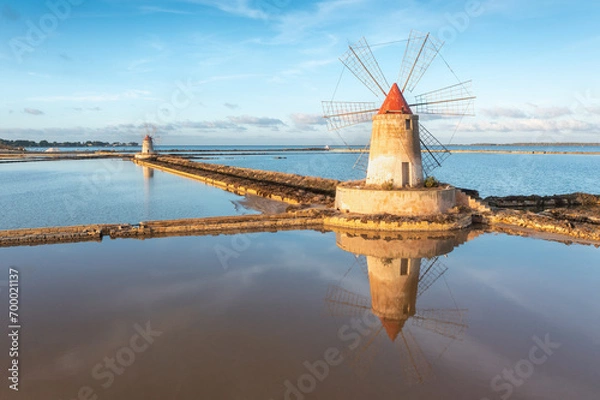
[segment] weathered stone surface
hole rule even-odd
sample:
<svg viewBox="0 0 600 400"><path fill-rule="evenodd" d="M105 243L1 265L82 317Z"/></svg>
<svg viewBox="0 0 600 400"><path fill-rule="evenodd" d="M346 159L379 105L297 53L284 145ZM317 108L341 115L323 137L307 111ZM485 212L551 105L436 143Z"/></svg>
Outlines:
<svg viewBox="0 0 600 400"><path fill-rule="evenodd" d="M521 209L525 208L534 209L542 209L562 207L587 205L600 204L600 196L583 193L573 193L569 194L548 196L536 196L538 195L522 196L488 197L483 200L492 206L498 208L504 208Z"/></svg>
<svg viewBox="0 0 600 400"><path fill-rule="evenodd" d="M194 162L179 157L167 156L159 156L156 161L139 163L145 166L158 168L189 175L205 182L233 192L255 194L260 196L295 204L314 204L333 205L335 194L335 188L340 182L336 180L292 174L243 168L233 167L223 165Z"/></svg>

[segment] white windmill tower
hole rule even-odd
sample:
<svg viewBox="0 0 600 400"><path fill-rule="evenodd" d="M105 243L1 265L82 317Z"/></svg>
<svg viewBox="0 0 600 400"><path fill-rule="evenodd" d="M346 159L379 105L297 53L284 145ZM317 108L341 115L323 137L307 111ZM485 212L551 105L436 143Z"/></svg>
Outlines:
<svg viewBox="0 0 600 400"><path fill-rule="evenodd" d="M329 129L336 130L372 120L372 130L366 180L363 184L343 184L338 187L335 206L342 211L364 214L426 215L443 213L455 206L455 189L450 187L425 190L424 185L424 174L428 175L449 155L449 151L420 123L418 114L473 115L474 97L471 92L471 82L467 81L416 96L413 103L406 102L405 93L413 91L443 45L430 35L412 31L408 40L401 67L398 83L389 84L381 70L365 38L353 45L339 60L378 98L384 97L383 103L326 101L322 102Z"/></svg>
<svg viewBox="0 0 600 400"><path fill-rule="evenodd" d="M135 155L135 159L142 160L151 160L157 157L157 153L154 148L154 143L156 130L157 130L155 126L151 124L145 124L146 134L142 141L142 148L141 152Z"/></svg>

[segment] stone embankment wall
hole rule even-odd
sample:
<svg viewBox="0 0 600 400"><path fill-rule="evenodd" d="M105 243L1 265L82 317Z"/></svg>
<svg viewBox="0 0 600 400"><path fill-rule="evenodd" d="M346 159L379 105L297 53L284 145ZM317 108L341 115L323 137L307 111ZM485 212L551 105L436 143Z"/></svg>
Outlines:
<svg viewBox="0 0 600 400"><path fill-rule="evenodd" d="M159 156L155 161L135 161L140 165L146 166L196 179L223 189L242 194L246 193L253 194L293 204L318 204L330 206L334 203L336 187L340 182L336 180L278 172L266 171L190 161L183 158L171 156Z"/></svg>
<svg viewBox="0 0 600 400"><path fill-rule="evenodd" d="M485 222L493 228L497 228L502 231L506 231L506 228L513 228L569 237L586 241L596 242L600 243L600 217L581 218L579 213L567 218L563 216L555 216L545 213L537 214L529 212L510 210L503 210L499 212L485 217Z"/></svg>
<svg viewBox="0 0 600 400"><path fill-rule="evenodd" d="M560 207L588 206L600 204L600 196L583 193L573 193L564 195L542 196L533 195L527 196L488 197L483 200L489 205L496 208L521 209L544 209Z"/></svg>
<svg viewBox="0 0 600 400"><path fill-rule="evenodd" d="M51 243L91 241L101 241L103 235L114 225L81 225L77 226L57 227L34 228L7 230L0 230L0 247L16 246L32 244L47 244Z"/></svg>
<svg viewBox="0 0 600 400"><path fill-rule="evenodd" d="M8 230L0 231L0 247L78 242L85 241L101 241L103 237L118 238L147 238L159 236L214 234L233 233L253 231L271 231L291 229L319 229L323 227L323 212L315 209L282 214L264 215L251 215L174 220L140 222L138 225L124 224L85 225L58 227Z"/></svg>

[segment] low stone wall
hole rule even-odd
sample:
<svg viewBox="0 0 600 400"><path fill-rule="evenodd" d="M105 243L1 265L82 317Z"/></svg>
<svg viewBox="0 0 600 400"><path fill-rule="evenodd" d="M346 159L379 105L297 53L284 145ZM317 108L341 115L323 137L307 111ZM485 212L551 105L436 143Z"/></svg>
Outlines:
<svg viewBox="0 0 600 400"><path fill-rule="evenodd" d="M337 187L335 207L341 211L363 214L381 214L385 213L395 215L423 215L444 214L456 205L455 189L451 187L425 188L421 189L393 190L371 189L362 185L353 186L348 183Z"/></svg>
<svg viewBox="0 0 600 400"><path fill-rule="evenodd" d="M502 228L507 227L514 227L552 234L556 234L589 241L600 242L600 227L597 223L583 222L576 222L566 219L558 219L549 215L537 214L528 212L509 210L504 210L485 217L485 221L489 226Z"/></svg>
<svg viewBox="0 0 600 400"><path fill-rule="evenodd" d="M199 180L226 190L242 194L248 193L293 204L320 204L329 206L333 205L335 196L335 189L339 182L335 180L284 173L234 167L190 161L180 157L168 156L159 156L155 161L135 161L137 164L153 168Z"/></svg>
<svg viewBox="0 0 600 400"><path fill-rule="evenodd" d="M392 231L405 232L421 231L425 232L430 231L448 231L468 228L472 223L472 219L470 214L444 215L420 218L415 218L386 215L373 215L343 214L337 214L324 217L324 227L337 227L362 230Z"/></svg>
<svg viewBox="0 0 600 400"><path fill-rule="evenodd" d="M142 222L137 225L122 224L87 225L43 228L21 229L0 231L0 247L4 247L79 242L84 241L101 241L103 237L118 238L147 238L161 236L195 235L232 233L252 231L274 231L284 229L319 229L323 227L323 212L318 210L306 210L292 213L265 215L250 215L223 217Z"/></svg>
<svg viewBox="0 0 600 400"><path fill-rule="evenodd" d="M497 208L520 209L544 209L562 207L570 207L586 205L593 205L600 204L600 196L583 193L574 193L570 194L545 196L529 195L531 196L511 196L497 197L493 196L485 198L484 201L491 206Z"/></svg>
<svg viewBox="0 0 600 400"><path fill-rule="evenodd" d="M0 230L0 247L5 247L35 244L63 243L70 242L93 241L101 241L103 236L114 225L81 225L77 226L37 228L32 228L9 230Z"/></svg>
<svg viewBox="0 0 600 400"><path fill-rule="evenodd" d="M304 212L306 213L263 215L251 215L227 217L216 217L193 219L142 222L137 226L130 226L110 230L108 235L112 238L141 237L150 237L158 235L203 234L217 234L235 232L243 232L251 230L272 231L279 229L302 228L320 228L323 224L323 217L316 212Z"/></svg>

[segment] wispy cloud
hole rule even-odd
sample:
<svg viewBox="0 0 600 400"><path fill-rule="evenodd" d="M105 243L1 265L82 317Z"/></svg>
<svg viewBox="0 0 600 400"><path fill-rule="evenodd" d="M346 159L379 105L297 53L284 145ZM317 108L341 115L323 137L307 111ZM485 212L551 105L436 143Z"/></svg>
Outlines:
<svg viewBox="0 0 600 400"><path fill-rule="evenodd" d="M65 61L73 61L73 59L67 54L63 52L63 53L58 54L60 55L58 56Z"/></svg>
<svg viewBox="0 0 600 400"><path fill-rule="evenodd" d="M259 128L268 128L272 131L276 131L281 127L287 125L278 118L262 117L245 115L238 117L229 117L225 119L211 120L184 120L161 124L153 124L152 127L159 135L177 137L187 137L202 133L222 134L224 132L248 132L250 127ZM81 138L92 139L110 136L122 141L133 140L146 132L149 127L143 123L118 123L95 128L89 127L69 127L61 128L57 127L39 128L0 128L0 136L8 138ZM74 108L78 111L100 111L98 107L91 108ZM34 109L25 109L31 111Z"/></svg>
<svg viewBox="0 0 600 400"><path fill-rule="evenodd" d="M493 119L504 118L511 118L518 119L529 118L548 119L559 118L565 116L573 115L574 114L573 110L567 107L558 107L554 106L548 107L543 107L530 103L525 107L521 108L511 107L508 108L504 107L497 107L485 109L482 109L482 114Z"/></svg>
<svg viewBox="0 0 600 400"><path fill-rule="evenodd" d="M190 15L194 13L188 11L180 10L169 8L164 8L155 6L151 6L145 5L147 6L141 6L138 8L141 12L146 14L157 13L175 14L182 15Z"/></svg>
<svg viewBox="0 0 600 400"><path fill-rule="evenodd" d="M268 13L264 10L259 9L251 6L249 0L182 0L186 2L216 8L226 13L242 17L253 19L268 19Z"/></svg>
<svg viewBox="0 0 600 400"><path fill-rule="evenodd" d="M33 97L26 99L30 101L49 102L59 102L63 101L82 102L110 102L135 99L142 100L151 100L155 101L161 99L151 97L151 92L144 90L139 90L131 89L133 90L128 90L121 93L115 93L113 94L105 93L76 94L72 95L48 96L43 96Z"/></svg>
<svg viewBox="0 0 600 400"><path fill-rule="evenodd" d="M523 111L521 109L515 108L493 107L495 108L483 109L482 110L483 115L493 118L526 118L527 114Z"/></svg>
<svg viewBox="0 0 600 400"><path fill-rule="evenodd" d="M30 71L26 73L30 76L42 78L50 78L51 76L49 74L33 72Z"/></svg>
<svg viewBox="0 0 600 400"><path fill-rule="evenodd" d="M25 108L23 111L28 114L39 116L39 115L43 115L46 114L42 111L38 109L30 108Z"/></svg>
<svg viewBox="0 0 600 400"><path fill-rule="evenodd" d="M567 107L542 107L531 104L534 109L529 113L532 117L545 119L558 118L564 116L572 115L574 111Z"/></svg>
<svg viewBox="0 0 600 400"><path fill-rule="evenodd" d="M294 113L290 115L290 118L295 125L302 128L315 126L316 125L326 125L326 122L322 115L318 114Z"/></svg>
<svg viewBox="0 0 600 400"><path fill-rule="evenodd" d="M151 60L147 59L138 59L130 62L127 68L127 71L137 73L143 73L152 71L152 69L150 68L145 68L142 66L146 66L152 62Z"/></svg>
<svg viewBox="0 0 600 400"><path fill-rule="evenodd" d="M73 110L80 112L85 111L91 111L98 112L102 110L100 107L90 107L86 108L78 107L73 107Z"/></svg>
<svg viewBox="0 0 600 400"><path fill-rule="evenodd" d="M285 126L285 123L279 119L266 117L258 117L246 115L242 116L231 116L227 119L234 123L244 125L250 125L266 127L281 126Z"/></svg>
<svg viewBox="0 0 600 400"><path fill-rule="evenodd" d="M471 132L592 132L600 132L600 124L593 123L572 119L555 120L533 118L529 119L521 119L502 121L493 121L470 123L463 123L460 130Z"/></svg>
<svg viewBox="0 0 600 400"><path fill-rule="evenodd" d="M223 105L227 108L233 110L239 109L241 107L237 104L231 103L224 103Z"/></svg>

